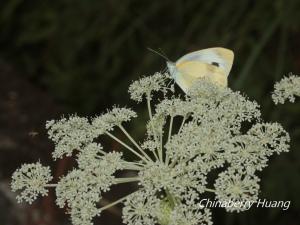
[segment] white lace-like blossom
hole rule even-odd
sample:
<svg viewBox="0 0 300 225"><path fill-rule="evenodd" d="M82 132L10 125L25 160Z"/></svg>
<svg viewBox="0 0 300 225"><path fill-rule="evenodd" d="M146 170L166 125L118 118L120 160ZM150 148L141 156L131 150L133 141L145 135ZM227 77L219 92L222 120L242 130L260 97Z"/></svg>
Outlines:
<svg viewBox="0 0 300 225"><path fill-rule="evenodd" d="M185 116L190 112L188 108L186 107L187 105L188 104L184 101L178 98L174 98L172 99L167 99L163 100L158 104L156 106L156 114L161 115L174 117L177 116Z"/></svg>
<svg viewBox="0 0 300 225"><path fill-rule="evenodd" d="M234 92L228 88L226 88L216 85L211 85L210 81L204 78L202 81L202 78L199 82L192 86L188 94L188 98L190 101L189 107L192 107L193 116L201 121L203 120L208 121L218 122L220 126L221 126L229 130L227 131L238 133L240 129L242 123L246 121L249 122L255 121L259 119L261 115L259 109L259 105L254 101L249 100L238 92Z"/></svg>
<svg viewBox="0 0 300 225"><path fill-rule="evenodd" d="M226 153L223 146L227 145L227 140L231 138L230 132L225 129L220 129L219 124L213 122L207 123L203 123L199 124L194 122L190 122L184 125L180 133L174 135L166 145L167 152L169 153L171 158L179 158L187 160L190 160L200 155L206 166L208 162L210 166L215 167L219 167L226 161L224 156ZM180 150L185 148L185 151Z"/></svg>
<svg viewBox="0 0 300 225"><path fill-rule="evenodd" d="M166 120L165 116L160 114L156 114L156 115L152 117L153 118L149 120L146 126L147 130L148 137L159 136L163 135L164 131L164 129L163 128L166 122Z"/></svg>
<svg viewBox="0 0 300 225"><path fill-rule="evenodd" d="M192 98L201 100L205 101L209 100L210 101L222 101L227 95L231 94L231 90L225 87L218 85L211 85L212 83L211 79L208 77L204 77L195 82L195 83L188 91L187 96L191 97Z"/></svg>
<svg viewBox="0 0 300 225"><path fill-rule="evenodd" d="M20 191L20 193L17 197L18 202L26 201L31 204L39 195L44 196L48 195L48 191L46 188L48 182L52 180L51 172L49 167L44 167L39 162L34 164L25 164L20 168L15 171L12 176L12 181L11 186L13 191Z"/></svg>
<svg viewBox="0 0 300 225"><path fill-rule="evenodd" d="M95 130L91 125L87 119L76 116L72 116L69 118L64 118L60 120L56 121L52 120L47 122L46 127L48 130L49 137L55 144L55 150L52 155L56 159L61 158L65 155L67 156L71 156L74 150L79 150L86 144L91 142L97 135L94 130Z"/></svg>
<svg viewBox="0 0 300 225"><path fill-rule="evenodd" d="M142 101L144 96L145 96L150 99L152 98L153 92L163 91L164 92L166 91L166 87L165 84L166 80L170 79L170 78L169 74L167 74L155 73L154 75L142 78L138 80L133 82L129 87L129 91L131 99L136 100L134 101L140 102Z"/></svg>
<svg viewBox="0 0 300 225"><path fill-rule="evenodd" d="M105 155L106 154L103 150L103 146L102 148L101 144L95 143L90 143L82 149L82 150L77 156L77 161L79 168L84 169L93 169L98 167L99 163L99 159Z"/></svg>
<svg viewBox="0 0 300 225"><path fill-rule="evenodd" d="M262 145L265 149L267 155L271 155L274 153L288 152L289 150L289 146L290 138L289 134L285 131L281 125L277 123L258 123L253 126L248 132L249 135L256 137L258 143Z"/></svg>
<svg viewBox="0 0 300 225"><path fill-rule="evenodd" d="M193 204L195 205L179 205L175 207L172 211L170 215L170 220L168 224L177 225L200 225L198 224L205 225L210 225L214 224L212 222L211 213L209 209L200 210L197 206L197 204Z"/></svg>
<svg viewBox="0 0 300 225"><path fill-rule="evenodd" d="M145 151L148 150L152 152L154 152L161 147L161 143L159 141L151 139L148 139L144 141L141 145L141 146Z"/></svg>
<svg viewBox="0 0 300 225"><path fill-rule="evenodd" d="M200 169L196 170L190 167L181 165L177 165L173 168L170 168L169 166L162 163L155 163L148 165L145 169L141 170L139 174L140 179L140 184L145 190L149 192L154 191L159 192L164 190L168 190L175 198L181 199L182 194L186 192L188 189L192 189L196 190L200 193L204 192L206 184L206 177Z"/></svg>
<svg viewBox="0 0 300 225"><path fill-rule="evenodd" d="M94 201L90 199L89 200L83 201L81 201L74 203L72 208L71 208L69 213L70 213L72 224L77 225L93 225L92 219L96 216L99 216L100 214L99 207L98 209L95 205L95 201Z"/></svg>
<svg viewBox="0 0 300 225"><path fill-rule="evenodd" d="M100 201L101 195L101 189L107 189L112 180L105 180L104 177L98 177L88 172L80 170L74 170L67 175L68 176L63 177L57 185L56 190L57 199L56 201L59 207L64 208L65 204L68 207L71 215L72 221L74 224L79 225L81 220L85 224L91 224L92 218L100 213L99 209L97 208L96 203ZM105 184L102 184L96 179L100 179Z"/></svg>
<svg viewBox="0 0 300 225"><path fill-rule="evenodd" d="M290 74L289 77L285 77L280 81L276 83L274 87L274 91L272 94L272 98L275 104L283 104L287 100L291 102L294 102L295 100L295 96L300 96L300 77L295 75Z"/></svg>
<svg viewBox="0 0 300 225"><path fill-rule="evenodd" d="M232 166L244 168L250 172L257 170L261 171L265 167L267 166L268 158L267 149L265 148L259 143L257 138L250 135L241 135L235 137L231 139L227 149L224 150L229 154L226 154L226 159Z"/></svg>
<svg viewBox="0 0 300 225"><path fill-rule="evenodd" d="M122 211L123 211L123 222L128 225L145 225L156 224L158 219L156 218L156 214L157 212L160 208L160 202L161 200L151 193L148 193L143 191L139 191L132 194L127 198L125 202L125 206Z"/></svg>
<svg viewBox="0 0 300 225"><path fill-rule="evenodd" d="M258 198L259 185L258 183L260 180L256 175L247 173L243 171L239 168L238 169L230 168L224 172L220 173L216 181L215 180L216 197L219 201L224 202L233 202L237 203L246 202L256 202ZM226 210L230 212L235 211L239 212L246 210L245 205L241 204L236 204L236 207L226 207Z"/></svg>
<svg viewBox="0 0 300 225"><path fill-rule="evenodd" d="M226 157L227 161L233 165L242 167L249 171L261 170L267 166L268 157L275 153L279 154L280 153L289 151L289 144L290 138L288 133L277 123L258 123L253 126L245 135L241 135L235 136L229 140L229 144L225 150L227 152Z"/></svg>
<svg viewBox="0 0 300 225"><path fill-rule="evenodd" d="M49 170L39 164L30 164L16 171L13 176L12 189L22 191L18 199L30 202L38 195L45 195L47 191L46 187L55 187L58 206L67 210L74 225L92 225L93 218L100 215L102 211L123 202L123 223L130 225L212 225L210 208L201 208L198 204L206 192L214 193L218 200L238 202L258 200L259 180L256 173L266 167L270 156L288 151L290 139L288 133L277 123L263 123L258 104L239 93L228 88L216 85L208 78L199 79L189 90L186 96L177 95L169 84L170 75L157 73L152 76L143 78L132 83L129 90L132 99L139 102L145 99L150 119L146 122L146 131L142 143L134 139L126 129L124 123L138 116L131 109L115 107L105 113L91 119L82 118L75 116L47 123L48 132L55 145L54 158L73 155L77 162L76 167L61 178L57 184L47 184L51 178ZM111 203L100 205L103 193L109 191L113 185L135 182L137 190ZM100 144L103 135L109 137L135 157L122 158L123 152L109 151ZM216 180L207 179L208 174L217 170L221 172ZM242 205L238 207L226 207L227 211L242 211L247 209ZM252 125L248 131L243 128L245 123ZM158 98L154 99L156 91L160 93ZM121 136L117 137L116 131L122 132ZM122 173L117 171L131 171Z"/></svg>
<svg viewBox="0 0 300 225"><path fill-rule="evenodd" d="M104 114L101 115L93 119L92 124L98 135L101 135L108 131L112 131L115 126L119 126L120 125L124 122L128 122L129 121L133 118L137 117L137 114L133 111L131 109L125 108L113 107L113 109Z"/></svg>

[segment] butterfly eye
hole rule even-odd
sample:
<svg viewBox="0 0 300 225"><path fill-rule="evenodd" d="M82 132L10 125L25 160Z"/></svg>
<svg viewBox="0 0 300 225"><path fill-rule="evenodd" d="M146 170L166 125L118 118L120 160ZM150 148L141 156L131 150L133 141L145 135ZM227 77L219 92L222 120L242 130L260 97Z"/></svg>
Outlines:
<svg viewBox="0 0 300 225"><path fill-rule="evenodd" d="M219 67L219 63L216 62L212 62L211 64L217 67Z"/></svg>

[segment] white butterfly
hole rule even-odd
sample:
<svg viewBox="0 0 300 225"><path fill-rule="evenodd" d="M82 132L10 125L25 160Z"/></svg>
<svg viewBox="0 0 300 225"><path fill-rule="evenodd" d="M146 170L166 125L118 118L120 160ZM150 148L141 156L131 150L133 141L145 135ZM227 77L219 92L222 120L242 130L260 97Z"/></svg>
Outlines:
<svg viewBox="0 0 300 225"><path fill-rule="evenodd" d="M182 90L186 93L196 80L203 77L208 77L214 82L222 86L227 86L227 78L232 67L234 56L234 52L228 49L219 47L210 48L197 51L187 54L182 57L175 62L167 61L167 66L170 73L176 82Z"/></svg>

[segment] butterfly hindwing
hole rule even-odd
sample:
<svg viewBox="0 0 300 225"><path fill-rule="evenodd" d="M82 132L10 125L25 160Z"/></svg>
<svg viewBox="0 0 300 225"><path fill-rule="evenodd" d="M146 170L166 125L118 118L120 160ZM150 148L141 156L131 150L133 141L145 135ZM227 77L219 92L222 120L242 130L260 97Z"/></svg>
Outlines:
<svg viewBox="0 0 300 225"><path fill-rule="evenodd" d="M181 78L182 79L176 79L176 83L177 82L179 86L185 86L185 91L184 89L185 93L189 87L193 85L194 82L198 79L203 77L207 77L223 86L227 86L227 79L225 73L224 75L224 70L221 69L213 65L208 64L197 61L188 61L182 63L176 67L177 69L177 73L181 75L177 76ZM181 85L178 83L182 83Z"/></svg>
<svg viewBox="0 0 300 225"><path fill-rule="evenodd" d="M177 59L176 65L179 65L187 61L196 61L213 65L217 66L224 70L225 75L228 76L229 73L231 69L233 63L234 55L232 51L231 50L219 47L214 47L216 48L210 48L197 51L193 52L190 53L185 55L178 60Z"/></svg>

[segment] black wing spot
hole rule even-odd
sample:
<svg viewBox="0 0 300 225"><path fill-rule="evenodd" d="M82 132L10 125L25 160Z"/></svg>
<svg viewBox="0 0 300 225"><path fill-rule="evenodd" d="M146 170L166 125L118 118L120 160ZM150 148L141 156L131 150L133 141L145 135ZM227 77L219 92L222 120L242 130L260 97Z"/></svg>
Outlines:
<svg viewBox="0 0 300 225"><path fill-rule="evenodd" d="M219 63L215 62L210 63L215 66L219 67Z"/></svg>

